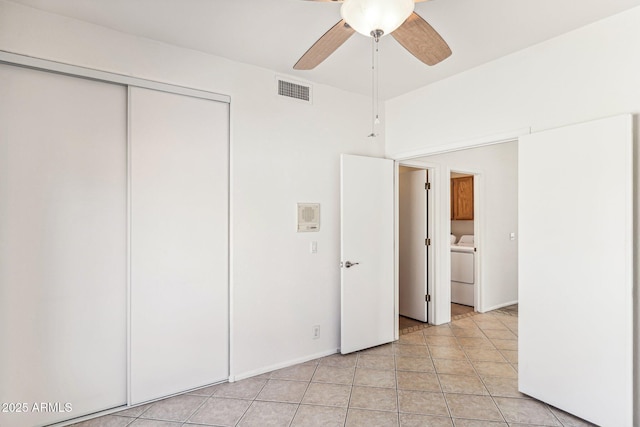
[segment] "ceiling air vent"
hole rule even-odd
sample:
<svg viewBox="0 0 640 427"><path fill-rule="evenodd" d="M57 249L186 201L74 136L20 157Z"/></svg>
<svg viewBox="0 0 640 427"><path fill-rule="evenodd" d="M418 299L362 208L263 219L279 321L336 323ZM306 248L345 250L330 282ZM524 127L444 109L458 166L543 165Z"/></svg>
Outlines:
<svg viewBox="0 0 640 427"><path fill-rule="evenodd" d="M278 95L299 100L308 103L312 103L312 88L310 85L302 84L277 78L278 91Z"/></svg>

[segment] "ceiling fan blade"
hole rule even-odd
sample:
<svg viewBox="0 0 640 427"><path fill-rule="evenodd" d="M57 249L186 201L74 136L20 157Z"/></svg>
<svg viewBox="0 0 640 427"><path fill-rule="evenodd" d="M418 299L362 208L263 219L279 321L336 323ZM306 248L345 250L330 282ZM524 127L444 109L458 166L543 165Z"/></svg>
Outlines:
<svg viewBox="0 0 640 427"><path fill-rule="evenodd" d="M434 65L449 57L452 53L450 48L436 30L421 17L414 12L401 26L390 34L406 49L421 61L428 65Z"/></svg>
<svg viewBox="0 0 640 427"><path fill-rule="evenodd" d="M348 25L344 20L341 20L316 41L298 61L293 68L297 70L310 70L314 68L322 62L328 57L350 37L354 34L355 30Z"/></svg>

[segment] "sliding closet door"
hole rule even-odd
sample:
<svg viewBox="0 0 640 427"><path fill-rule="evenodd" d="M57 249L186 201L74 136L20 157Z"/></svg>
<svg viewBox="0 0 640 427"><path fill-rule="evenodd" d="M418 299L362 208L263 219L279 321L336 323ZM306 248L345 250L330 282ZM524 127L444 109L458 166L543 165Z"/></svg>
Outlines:
<svg viewBox="0 0 640 427"><path fill-rule="evenodd" d="M228 373L228 160L229 123L228 104L138 88L130 88L131 246L131 403L138 403L227 379Z"/></svg>
<svg viewBox="0 0 640 427"><path fill-rule="evenodd" d="M0 414L0 426L38 426L126 404L126 87L5 65L0 65L0 402L10 404Z"/></svg>

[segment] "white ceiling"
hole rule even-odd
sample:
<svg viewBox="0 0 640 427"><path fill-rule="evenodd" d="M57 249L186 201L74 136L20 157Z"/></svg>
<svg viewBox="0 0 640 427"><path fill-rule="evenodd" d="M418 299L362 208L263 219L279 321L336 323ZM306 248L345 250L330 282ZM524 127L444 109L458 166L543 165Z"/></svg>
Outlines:
<svg viewBox="0 0 640 427"><path fill-rule="evenodd" d="M121 31L263 67L304 80L326 84L346 90L369 95L371 91L371 39L356 34L322 64L312 71L293 71L292 66L315 41L340 19L340 4L295 0L11 0L18 3L86 21ZM622 11L640 5L640 0L434 0L416 4L416 11L432 25L450 45L454 55L434 67L424 65L407 52L391 37L383 37L380 47L381 57L380 97L384 99L391 98Z"/></svg>

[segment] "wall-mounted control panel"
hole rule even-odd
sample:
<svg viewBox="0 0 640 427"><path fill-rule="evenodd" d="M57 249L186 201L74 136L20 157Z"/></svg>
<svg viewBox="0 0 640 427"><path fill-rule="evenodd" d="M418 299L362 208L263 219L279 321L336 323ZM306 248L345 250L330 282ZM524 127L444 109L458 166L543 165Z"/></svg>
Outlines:
<svg viewBox="0 0 640 427"><path fill-rule="evenodd" d="M320 203L297 203L297 232L315 232L319 231L320 225Z"/></svg>

